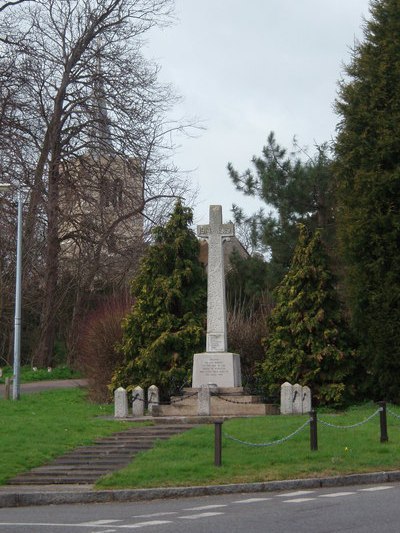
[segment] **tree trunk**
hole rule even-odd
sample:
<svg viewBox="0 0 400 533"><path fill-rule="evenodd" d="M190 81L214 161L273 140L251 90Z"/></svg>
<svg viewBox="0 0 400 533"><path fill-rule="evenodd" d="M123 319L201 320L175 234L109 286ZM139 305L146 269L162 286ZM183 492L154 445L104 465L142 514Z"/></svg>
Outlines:
<svg viewBox="0 0 400 533"><path fill-rule="evenodd" d="M45 264L44 295L40 322L39 339L33 358L37 366L44 367L52 366L53 360L53 352L56 335L56 319L58 307L57 295L58 277L59 252L60 248L58 231L59 189L59 163L58 156L52 159L56 159L52 166L49 174L48 193L48 207L47 211L48 221L47 244Z"/></svg>

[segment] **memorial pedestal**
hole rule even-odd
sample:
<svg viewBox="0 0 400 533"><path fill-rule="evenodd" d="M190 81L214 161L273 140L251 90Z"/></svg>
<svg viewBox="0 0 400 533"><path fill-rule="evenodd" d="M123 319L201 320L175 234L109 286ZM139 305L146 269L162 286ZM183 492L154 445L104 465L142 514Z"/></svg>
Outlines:
<svg viewBox="0 0 400 533"><path fill-rule="evenodd" d="M192 387L197 388L203 385L215 385L220 388L233 387L241 387L241 374L240 357L238 354L226 352L205 352L205 353L194 354L193 367Z"/></svg>

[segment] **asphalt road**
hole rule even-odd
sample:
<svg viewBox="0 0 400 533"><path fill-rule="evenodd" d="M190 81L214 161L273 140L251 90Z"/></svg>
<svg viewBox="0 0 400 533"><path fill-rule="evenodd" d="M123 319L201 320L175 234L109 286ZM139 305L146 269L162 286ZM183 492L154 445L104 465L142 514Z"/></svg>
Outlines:
<svg viewBox="0 0 400 533"><path fill-rule="evenodd" d="M70 388L83 387L87 386L87 379L68 379L66 380L57 380L39 381L27 383L20 384L20 391L21 395L28 393L41 392L47 390L65 388ZM4 398L5 389L5 385L0 383L0 396Z"/></svg>
<svg viewBox="0 0 400 533"><path fill-rule="evenodd" d="M215 533L260 533L288 533L294 531L298 533L398 533L400 529L400 483L368 486L363 485L332 489L319 489L302 491L227 495L118 504L69 505L0 509L0 533L71 533L114 533L140 531L159 533L203 533L211 531Z"/></svg>

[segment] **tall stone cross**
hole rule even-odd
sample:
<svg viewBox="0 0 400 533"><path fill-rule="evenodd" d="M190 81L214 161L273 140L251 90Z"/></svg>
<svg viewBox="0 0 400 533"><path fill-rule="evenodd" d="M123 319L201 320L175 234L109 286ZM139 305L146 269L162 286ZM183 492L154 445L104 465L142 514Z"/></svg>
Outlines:
<svg viewBox="0 0 400 533"><path fill-rule="evenodd" d="M210 353L215 352L227 352L227 347L226 302L225 287L225 272L224 268L223 239L234 236L234 226L232 223L222 224L222 207L218 205L210 205L209 224L198 226L197 231L199 237L208 239L208 280L207 313L207 323L206 352Z"/></svg>

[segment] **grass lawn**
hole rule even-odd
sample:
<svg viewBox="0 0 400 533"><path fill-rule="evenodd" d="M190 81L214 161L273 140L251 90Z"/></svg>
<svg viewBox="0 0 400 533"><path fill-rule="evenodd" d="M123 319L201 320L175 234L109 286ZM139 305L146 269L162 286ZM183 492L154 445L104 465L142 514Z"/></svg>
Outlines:
<svg viewBox="0 0 400 533"><path fill-rule="evenodd" d="M388 425L389 443L380 444L379 414L368 422L353 429L336 429L318 424L318 451L310 451L309 425L291 439L279 445L267 447L251 447L234 442L223 435L222 467L214 467L214 425L201 426L166 441L159 441L154 449L136 456L135 460L126 468L103 478L97 484L97 488L124 488L221 484L239 482L256 482L272 480L355 473L382 470L394 470L400 468L400 420L388 415ZM309 416L269 416L257 418L229 420L223 423L223 434L228 434L239 439L256 443L268 442L280 439L292 433L307 420ZM343 413L320 413L319 418L335 425L350 425L364 420L377 410L377 405L370 404L365 406L353 408ZM400 408L389 406L392 411L400 416Z"/></svg>
<svg viewBox="0 0 400 533"><path fill-rule="evenodd" d="M86 402L86 392L80 389L64 389L26 395L22 395L20 401L12 401L0 400L0 416L1 424L0 447L0 484L19 473L46 463L53 458L75 447L91 443L95 438L108 435L132 426L134 424L101 419L99 415L112 414L113 405L102 406Z"/></svg>

